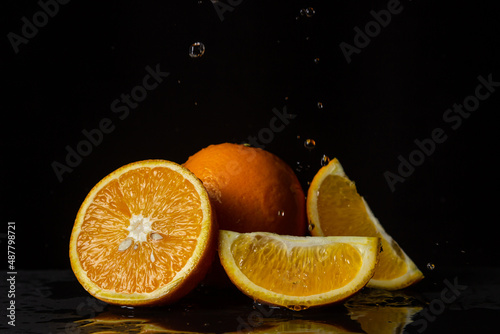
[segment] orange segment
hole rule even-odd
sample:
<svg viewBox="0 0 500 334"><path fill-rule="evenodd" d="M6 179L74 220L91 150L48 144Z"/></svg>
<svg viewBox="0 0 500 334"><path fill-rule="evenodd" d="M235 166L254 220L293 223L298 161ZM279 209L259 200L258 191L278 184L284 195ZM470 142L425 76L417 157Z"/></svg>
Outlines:
<svg viewBox="0 0 500 334"><path fill-rule="evenodd" d="M307 198L307 211L312 235L319 236L369 236L381 238L381 242L383 251L380 256L380 261L373 277L367 286L389 289L399 289L412 284L424 277L413 262L385 230L374 216L364 199L358 194L354 183L348 179L337 159L333 159L328 165L320 169L311 183Z"/></svg>
<svg viewBox="0 0 500 334"><path fill-rule="evenodd" d="M199 180L190 172L180 165L162 160L149 160L130 164L119 169L107 176L92 189L83 203L78 213L70 240L70 259L73 270L82 285L95 297L110 303L133 305L143 305L170 302L180 297L194 287L204 276L209 267L215 247L214 229L211 209L207 193Z"/></svg>
<svg viewBox="0 0 500 334"><path fill-rule="evenodd" d="M223 266L231 280L241 291L253 298L260 301L297 310L315 306L324 305L339 301L353 294L363 287L372 276L378 257L379 238L359 237L303 237L283 236L267 232L247 233L240 233L222 230L219 239L219 255Z"/></svg>
<svg viewBox="0 0 500 334"><path fill-rule="evenodd" d="M359 271L363 259L357 249L346 243L337 243L318 245L313 244L307 247L295 247L290 243L291 248L285 247L282 240L270 237L258 235L254 236L243 234L234 241L231 248L231 253L240 271L251 281L260 286L264 286L277 293L295 296L303 296L324 293L344 286L354 278ZM324 272L339 273L345 273L345 275L336 275L327 280L318 279ZM261 265L265 261L269 261L271 255L272 265L268 266ZM311 259L317 260L318 265L311 265ZM327 258L333 258L337 261L327 261ZM280 277L279 281L272 278Z"/></svg>

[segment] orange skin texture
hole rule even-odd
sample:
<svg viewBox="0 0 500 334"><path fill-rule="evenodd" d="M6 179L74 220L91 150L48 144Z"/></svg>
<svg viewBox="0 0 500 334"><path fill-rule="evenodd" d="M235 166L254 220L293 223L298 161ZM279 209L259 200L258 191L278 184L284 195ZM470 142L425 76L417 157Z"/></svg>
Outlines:
<svg viewBox="0 0 500 334"><path fill-rule="evenodd" d="M210 200L215 210L219 228L243 233L248 232L268 232L286 235L301 236L305 235L307 227L304 192L295 174L289 165L275 155L262 149L229 143L223 143L206 147L190 157L184 165L198 177L203 183L208 192Z"/></svg>

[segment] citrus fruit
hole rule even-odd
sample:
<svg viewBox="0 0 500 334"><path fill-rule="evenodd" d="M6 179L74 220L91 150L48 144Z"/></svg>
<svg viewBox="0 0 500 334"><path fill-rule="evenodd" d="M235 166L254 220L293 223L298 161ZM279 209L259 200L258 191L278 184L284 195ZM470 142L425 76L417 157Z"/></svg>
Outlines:
<svg viewBox="0 0 500 334"><path fill-rule="evenodd" d="M163 160L146 160L132 163L122 167L103 178L88 194L78 212L70 238L70 259L72 268L78 280L91 295L106 302L121 305L153 305L173 302L187 293L201 281L209 268L215 253L217 232L208 195L201 182L189 170L175 163Z"/></svg>
<svg viewBox="0 0 500 334"><path fill-rule="evenodd" d="M255 300L274 305L286 307L293 310L300 310L315 306L325 305L340 301L350 296L365 286L374 273L379 253L379 239L371 237L336 237L286 236L265 232L239 233L221 229L219 237L219 257L228 276L235 285L244 293Z"/></svg>
<svg viewBox="0 0 500 334"><path fill-rule="evenodd" d="M365 289L348 300L344 305L347 309L351 319L357 321L360 325L364 332L369 334L390 333L406 333L405 326L413 322L413 316L423 309L419 301L410 295L404 294L403 290L393 291L377 289Z"/></svg>
<svg viewBox="0 0 500 334"><path fill-rule="evenodd" d="M315 236L365 236L380 237L383 251L380 256L380 260L374 275L367 286L392 290L404 288L422 279L423 275L414 263L405 253L394 239L387 233L379 222L374 216L365 200L358 194L355 185L346 175L341 165L337 159L333 159L318 171L310 185L307 197L307 212L311 234Z"/></svg>
<svg viewBox="0 0 500 334"><path fill-rule="evenodd" d="M190 157L184 165L202 180L216 211L217 219L220 228L240 232L256 232L261 231L281 234L303 236L306 232L305 196L299 181L291 168L282 160L275 155L262 149L236 144L224 143L206 147Z"/></svg>

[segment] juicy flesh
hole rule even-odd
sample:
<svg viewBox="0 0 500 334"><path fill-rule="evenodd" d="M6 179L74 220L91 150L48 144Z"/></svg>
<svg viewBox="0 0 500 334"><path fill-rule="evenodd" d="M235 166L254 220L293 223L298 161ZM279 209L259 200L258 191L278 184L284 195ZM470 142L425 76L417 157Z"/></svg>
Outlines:
<svg viewBox="0 0 500 334"><path fill-rule="evenodd" d="M231 247L231 252L237 266L248 279L257 285L276 293L293 296L308 296L328 292L344 286L354 278L362 266L362 257L358 250L349 244L337 243L322 245L305 245L301 243L285 242L265 236L254 237L245 235L236 237Z"/></svg>
<svg viewBox="0 0 500 334"><path fill-rule="evenodd" d="M90 279L101 288L124 293L149 293L170 282L173 278L186 264L195 250L203 216L200 198L193 185L181 175L167 168L141 168L129 171L105 185L96 195L86 212L77 241L77 250L81 264Z"/></svg>
<svg viewBox="0 0 500 334"><path fill-rule="evenodd" d="M368 214L364 203L360 195L358 194L354 183L346 178L336 175L327 175L323 181L319 189L317 204L318 217L321 224L321 229L325 236L363 236L380 237L383 251L381 252L379 262L376 270L373 279L389 279L399 277L406 273L407 267L403 252L397 243L393 240L388 240L379 232Z"/></svg>

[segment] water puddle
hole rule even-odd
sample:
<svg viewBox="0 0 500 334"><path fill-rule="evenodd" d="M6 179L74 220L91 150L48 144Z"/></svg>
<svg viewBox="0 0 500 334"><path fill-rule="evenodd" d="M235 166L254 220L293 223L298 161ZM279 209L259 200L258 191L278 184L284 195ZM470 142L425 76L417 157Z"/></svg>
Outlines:
<svg viewBox="0 0 500 334"><path fill-rule="evenodd" d="M458 321L473 311L486 315L500 310L499 284L495 282L499 272L493 269L485 269L480 273L476 271L453 273L445 273L441 276L431 277L415 288L398 291L388 291L366 288L342 303L328 307L307 309L298 311L255 303L236 289L220 289L201 286L174 305L154 308L121 307L109 305L90 296L79 284L71 271L36 271L20 272L16 300L16 328L9 328L8 333L39 333L60 334L76 333L80 334L93 333L240 333L248 332L273 333L402 333L425 332L429 327L444 325L460 330L460 322L449 323L450 317ZM0 324L0 332L4 331L4 324Z"/></svg>

